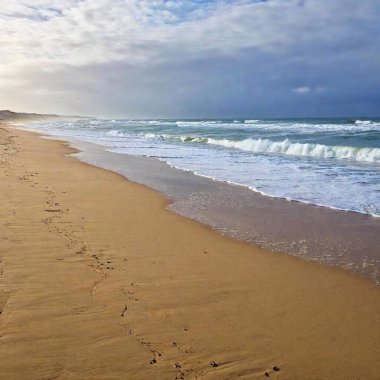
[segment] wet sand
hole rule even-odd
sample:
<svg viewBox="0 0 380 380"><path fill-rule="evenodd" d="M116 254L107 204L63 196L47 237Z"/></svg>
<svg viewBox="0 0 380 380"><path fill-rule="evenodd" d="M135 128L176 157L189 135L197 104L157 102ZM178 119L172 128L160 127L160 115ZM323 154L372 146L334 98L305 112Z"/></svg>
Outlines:
<svg viewBox="0 0 380 380"><path fill-rule="evenodd" d="M1 127L0 132L0 275L0 377L6 379L250 379L379 379L380 368L380 290L373 282L342 271L271 252L219 235L212 230L167 210L168 201L157 192L126 180L117 174L82 163L66 155L73 151L63 143L39 138L35 134Z"/></svg>
<svg viewBox="0 0 380 380"><path fill-rule="evenodd" d="M170 210L211 227L222 234L256 245L269 250L289 254L310 261L351 271L359 275L369 277L380 286L380 218L367 215L265 196L244 187L203 177L190 172L171 167L167 163L151 157L135 156L108 151L105 147L71 138L67 138L71 145L81 151L74 155L84 162L116 172L133 181L157 190L170 199Z"/></svg>

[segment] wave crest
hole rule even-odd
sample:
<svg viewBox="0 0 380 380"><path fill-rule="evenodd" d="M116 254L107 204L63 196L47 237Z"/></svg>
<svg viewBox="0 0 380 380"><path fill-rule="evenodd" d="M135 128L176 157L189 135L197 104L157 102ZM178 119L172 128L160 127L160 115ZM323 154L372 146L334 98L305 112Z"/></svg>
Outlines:
<svg viewBox="0 0 380 380"><path fill-rule="evenodd" d="M295 143L287 139L277 142L266 139L247 139L239 141L235 141L226 139L216 139L204 137L183 136L161 135L157 135L149 133L144 135L145 138L154 139L170 140L180 142L203 143L241 150L256 153L281 154L285 155L311 157L328 159L349 160L363 162L380 163L380 148L355 147L349 146L331 146L319 144L301 143Z"/></svg>
<svg viewBox="0 0 380 380"><path fill-rule="evenodd" d="M123 132L119 130L111 130L107 132L106 133L107 136L118 137L123 137L125 136Z"/></svg>
<svg viewBox="0 0 380 380"><path fill-rule="evenodd" d="M354 123L355 125L360 126L376 126L376 127L380 126L380 122L378 122L370 120L356 120Z"/></svg>
<svg viewBox="0 0 380 380"><path fill-rule="evenodd" d="M257 153L276 153L297 156L304 156L331 159L342 159L367 162L380 163L380 149L376 148L370 148L343 146L329 146L320 144L300 143L293 143L288 139L279 142L275 142L265 139L248 139L239 141L208 139L208 143Z"/></svg>

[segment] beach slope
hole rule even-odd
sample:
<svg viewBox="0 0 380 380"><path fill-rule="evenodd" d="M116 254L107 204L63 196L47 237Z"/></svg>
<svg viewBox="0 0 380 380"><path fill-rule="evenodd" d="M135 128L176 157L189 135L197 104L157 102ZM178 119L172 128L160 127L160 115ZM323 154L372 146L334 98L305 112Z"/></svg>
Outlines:
<svg viewBox="0 0 380 380"><path fill-rule="evenodd" d="M351 274L260 249L219 235L210 229L166 210L167 200L158 193L129 181L118 175L80 162L67 155L74 151L61 142L43 139L35 134L0 126L0 379L202 379L380 379L380 290L374 283Z"/></svg>

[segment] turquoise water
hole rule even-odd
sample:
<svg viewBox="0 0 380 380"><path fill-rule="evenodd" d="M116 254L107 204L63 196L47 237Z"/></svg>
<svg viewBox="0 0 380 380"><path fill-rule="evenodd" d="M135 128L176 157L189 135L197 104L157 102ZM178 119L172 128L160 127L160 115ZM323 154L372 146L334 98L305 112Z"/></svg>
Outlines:
<svg viewBox="0 0 380 380"><path fill-rule="evenodd" d="M154 157L178 168L191 171L198 175L242 185L268 196L276 197L367 214L380 217L380 119L351 118L341 119L272 119L250 120L243 119L229 120L116 120L80 119L72 121L36 122L29 124L33 128L53 135L73 137L103 145L109 150L123 154Z"/></svg>

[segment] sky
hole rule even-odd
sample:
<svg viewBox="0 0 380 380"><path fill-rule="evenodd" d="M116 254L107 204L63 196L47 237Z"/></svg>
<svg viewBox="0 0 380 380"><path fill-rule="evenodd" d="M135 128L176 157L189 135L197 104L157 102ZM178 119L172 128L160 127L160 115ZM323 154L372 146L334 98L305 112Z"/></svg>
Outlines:
<svg viewBox="0 0 380 380"><path fill-rule="evenodd" d="M204 118L340 116L380 116L380 0L374 0L82 0L0 0L0 109L30 112L121 118Z"/></svg>

